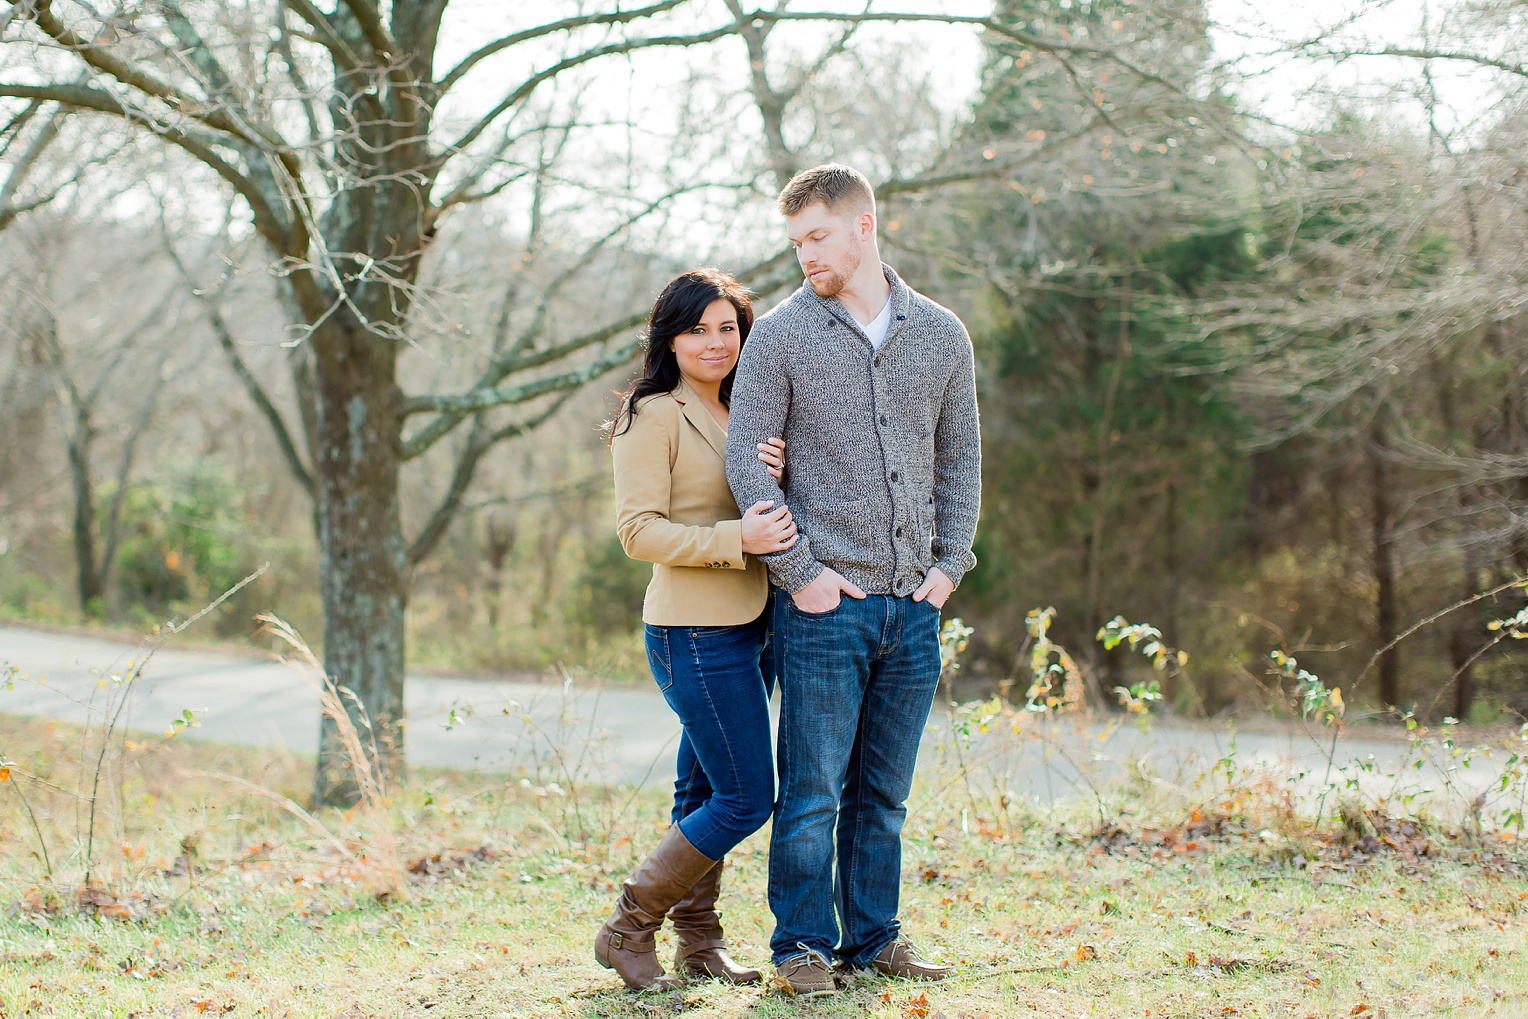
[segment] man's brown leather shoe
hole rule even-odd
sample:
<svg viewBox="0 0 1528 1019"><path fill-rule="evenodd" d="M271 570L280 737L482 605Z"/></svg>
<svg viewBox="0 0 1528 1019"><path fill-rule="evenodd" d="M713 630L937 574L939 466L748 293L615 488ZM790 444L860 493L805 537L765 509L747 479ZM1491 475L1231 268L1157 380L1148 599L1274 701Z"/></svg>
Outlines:
<svg viewBox="0 0 1528 1019"><path fill-rule="evenodd" d="M626 881L613 913L596 936L594 948L599 965L615 970L625 983L633 989L676 987L681 981L666 975L655 953L655 935L665 916L716 863L696 850L676 824L668 829L659 845Z"/></svg>
<svg viewBox="0 0 1528 1019"><path fill-rule="evenodd" d="M834 994L837 988L833 972L826 957L816 951L797 944L804 950L802 954L790 957L776 966L776 976L794 995L802 997L818 997Z"/></svg>
<svg viewBox="0 0 1528 1019"><path fill-rule="evenodd" d="M725 863L723 859L694 884L687 895L670 909L669 916L678 943L675 955L675 969L683 973L719 978L734 984L754 983L762 978L759 970L741 966L730 957L716 905Z"/></svg>
<svg viewBox="0 0 1528 1019"><path fill-rule="evenodd" d="M891 976L930 981L942 980L952 972L952 966L932 963L922 960L915 946L906 936L900 935L882 949L871 962L872 966L881 973Z"/></svg>

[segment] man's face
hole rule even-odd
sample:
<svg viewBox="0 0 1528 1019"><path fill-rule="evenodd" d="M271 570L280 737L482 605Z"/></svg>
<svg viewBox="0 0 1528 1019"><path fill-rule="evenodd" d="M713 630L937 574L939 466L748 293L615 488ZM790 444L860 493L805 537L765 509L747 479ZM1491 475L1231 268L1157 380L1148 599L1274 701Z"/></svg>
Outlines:
<svg viewBox="0 0 1528 1019"><path fill-rule="evenodd" d="M867 212L857 213L847 208L837 213L820 202L814 202L795 214L786 217L788 236L808 282L820 297L831 297L842 291L862 263L864 247L874 230L874 216Z"/></svg>

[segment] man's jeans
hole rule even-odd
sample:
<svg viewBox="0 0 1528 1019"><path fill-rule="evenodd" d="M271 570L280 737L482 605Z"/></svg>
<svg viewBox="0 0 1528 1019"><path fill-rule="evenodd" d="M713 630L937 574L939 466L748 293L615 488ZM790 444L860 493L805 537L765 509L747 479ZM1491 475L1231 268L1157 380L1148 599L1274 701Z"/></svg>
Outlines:
<svg viewBox="0 0 1528 1019"><path fill-rule="evenodd" d="M785 592L776 592L775 628L781 667L782 698L778 745L780 784L769 859L769 902L777 922L770 946L777 964L807 948L864 966L898 933L902 829L920 740L940 678L939 610L929 603L888 595L872 595L861 601L844 596L838 608L822 614L805 614Z"/></svg>
<svg viewBox="0 0 1528 1019"><path fill-rule="evenodd" d="M684 724L679 746L672 818L693 846L706 857L719 859L764 824L774 804L774 776L771 764L768 701L775 669L767 660L768 680L761 672L761 653L765 643L767 616L752 623L733 626L665 627L646 625L645 640L649 666L665 699Z"/></svg>

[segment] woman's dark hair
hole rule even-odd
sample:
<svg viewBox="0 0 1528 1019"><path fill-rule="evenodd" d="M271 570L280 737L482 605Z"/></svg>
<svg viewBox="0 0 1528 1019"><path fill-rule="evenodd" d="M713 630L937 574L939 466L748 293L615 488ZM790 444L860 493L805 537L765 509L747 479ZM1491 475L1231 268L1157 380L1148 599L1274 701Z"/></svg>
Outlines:
<svg viewBox="0 0 1528 1019"><path fill-rule="evenodd" d="M736 311L740 345L746 342L754 317L750 295L736 278L717 268L699 268L683 273L667 284L657 298L649 315L642 371L623 397L623 402L609 428L611 438L629 429L639 401L650 395L672 392L681 382L681 373L670 342L673 338L694 328L701 320L708 306L718 300L728 300ZM723 405L729 407L736 367L720 383L720 398Z"/></svg>

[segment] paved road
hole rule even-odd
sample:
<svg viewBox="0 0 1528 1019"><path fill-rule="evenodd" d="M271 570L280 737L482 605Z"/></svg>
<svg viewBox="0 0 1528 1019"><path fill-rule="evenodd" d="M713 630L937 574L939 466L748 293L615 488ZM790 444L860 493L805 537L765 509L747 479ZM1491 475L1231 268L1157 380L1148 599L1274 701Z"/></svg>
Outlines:
<svg viewBox="0 0 1528 1019"><path fill-rule="evenodd" d="M545 772L545 779L616 782L665 781L679 725L661 698L649 688L567 689L555 682L492 681L410 675L406 687L409 759L412 763L500 771ZM241 745L276 747L311 753L317 745L319 709L316 672L260 657L169 647L161 648L144 669L130 702L129 725L145 731L161 731L185 709L192 709L200 723L186 737ZM22 670L8 691L0 681L0 714L51 717L80 724L99 711L112 674L122 674L142 648L110 640L0 625L0 660Z"/></svg>
<svg viewBox="0 0 1528 1019"><path fill-rule="evenodd" d="M539 782L667 784L678 724L656 691L649 687L592 689L557 684L411 675L407 683L408 751L411 763L526 774ZM172 648L161 648L144 671L131 701L129 723L156 732L189 707L201 722L188 738L311 752L316 744L318 708L314 674L261 657ZM1226 729L1158 721L1147 734L1124 726L1100 741L1101 726L1039 726L1017 740L1010 729L980 735L960 749L974 782L1045 802L1086 793L1090 783L1117 782L1130 776L1124 761L1146 760L1157 781L1189 787L1231 749ZM79 723L98 710L112 674L122 672L140 649L120 642L0 625L0 660L22 670L7 691L0 682L0 715L42 715ZM1237 764L1262 768L1306 794L1319 787L1327 772L1323 750L1305 733L1242 731L1235 736ZM1373 772L1352 771L1371 795L1390 792L1399 772L1408 790L1443 787L1443 776L1435 767L1403 768L1407 744L1391 738L1344 738L1338 764L1372 757ZM921 766L930 771L954 759L950 717L937 709L926 731ZM1492 785L1500 777L1503 754L1449 776L1471 795Z"/></svg>

